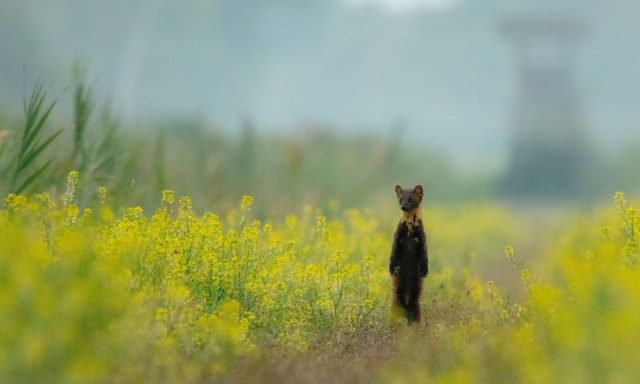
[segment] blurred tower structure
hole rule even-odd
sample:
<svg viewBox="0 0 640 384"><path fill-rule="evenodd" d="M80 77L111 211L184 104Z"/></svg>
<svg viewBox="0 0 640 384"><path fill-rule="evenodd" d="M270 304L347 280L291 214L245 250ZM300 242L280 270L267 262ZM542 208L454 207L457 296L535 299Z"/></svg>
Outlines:
<svg viewBox="0 0 640 384"><path fill-rule="evenodd" d="M585 161L588 155L586 145L585 128L580 98L574 78L577 46L586 33L586 25L578 19L538 17L515 17L504 20L501 26L501 31L511 44L516 66L516 93L512 113L510 160L504 180L504 190L509 194L519 196L549 196L568 195L578 192L583 185L586 168Z"/></svg>

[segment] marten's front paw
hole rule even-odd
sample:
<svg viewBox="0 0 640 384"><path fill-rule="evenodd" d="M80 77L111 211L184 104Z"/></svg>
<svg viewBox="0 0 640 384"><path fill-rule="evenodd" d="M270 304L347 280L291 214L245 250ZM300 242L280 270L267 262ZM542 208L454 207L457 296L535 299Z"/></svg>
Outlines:
<svg viewBox="0 0 640 384"><path fill-rule="evenodd" d="M426 269L422 269L421 272L421 277L423 278L427 277L428 273L428 268Z"/></svg>

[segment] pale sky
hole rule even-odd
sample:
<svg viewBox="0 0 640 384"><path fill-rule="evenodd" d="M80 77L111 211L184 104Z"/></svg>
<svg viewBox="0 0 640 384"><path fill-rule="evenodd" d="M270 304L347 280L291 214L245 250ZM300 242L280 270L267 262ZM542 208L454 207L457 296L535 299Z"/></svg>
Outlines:
<svg viewBox="0 0 640 384"><path fill-rule="evenodd" d="M422 8L440 8L448 6L454 3L455 0L344 0L346 3L358 6L374 4L383 8L393 13L403 13Z"/></svg>

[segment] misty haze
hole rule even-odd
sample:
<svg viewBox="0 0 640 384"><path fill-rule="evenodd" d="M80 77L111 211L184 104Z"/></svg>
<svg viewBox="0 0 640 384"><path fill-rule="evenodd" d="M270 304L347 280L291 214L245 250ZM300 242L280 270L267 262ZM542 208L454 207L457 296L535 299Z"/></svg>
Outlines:
<svg viewBox="0 0 640 384"><path fill-rule="evenodd" d="M11 113L20 107L21 95L38 78L60 89L68 84L73 60L81 59L88 63L90 77L101 92L113 98L118 113L129 121L152 120L180 116L196 116L229 130L237 130L244 118L250 118L261 131L295 131L306 124L326 126L342 132L367 131L386 136L393 124L405 124L404 141L447 150L458 158L461 165L495 165L507 159L511 113L517 93L517 66L508 37L499 28L505 18L526 15L580 19L587 25L585 35L575 47L573 73L583 111L586 135L605 149L638 137L640 89L640 29L637 22L640 6L636 2L620 1L509 2L431 1L390 3L359 1L199 1L186 4L167 1L116 1L104 2L58 1L54 7L43 1L4 1L0 18L0 82L0 104Z"/></svg>
<svg viewBox="0 0 640 384"><path fill-rule="evenodd" d="M435 0L393 1L389 0L237 1L227 0L191 2L187 5L168 1L135 1L87 2L64 0L51 7L44 1L3 1L0 16L0 109L11 122L20 119L23 98L40 79L48 96L57 103L49 120L60 126L73 119L73 88L80 75L95 110L87 109L88 132L96 129L99 105L108 105L121 134L143 130L142 158L153 158L144 174L155 173L155 185L189 185L178 176L187 171L202 187L219 177L236 192L262 190L274 180L254 178L269 161L290 182L304 184L320 199L338 191L305 184L303 175L318 181L315 166L337 186L355 177L363 187L374 180L408 180L416 172L432 184L433 197L454 193L467 195L527 197L576 196L603 199L620 189L636 189L640 112L640 28L637 23L640 6L634 2L571 1L483 2ZM349 139L339 145L349 148L349 142L381 141L360 146L367 168L356 175L334 173L328 155L338 163L350 160L322 152L336 146L335 139L316 137L330 132ZM212 151L218 145L236 155L240 174L256 182L237 183L224 178L224 153ZM191 140L203 146L189 153L177 148ZM266 137L282 136L277 150ZM176 159L192 161L193 165L181 170ZM422 165L411 171L400 164L416 162ZM239 140L239 151L223 140ZM175 168L158 169L161 159ZM288 154L280 159L272 153Z"/></svg>

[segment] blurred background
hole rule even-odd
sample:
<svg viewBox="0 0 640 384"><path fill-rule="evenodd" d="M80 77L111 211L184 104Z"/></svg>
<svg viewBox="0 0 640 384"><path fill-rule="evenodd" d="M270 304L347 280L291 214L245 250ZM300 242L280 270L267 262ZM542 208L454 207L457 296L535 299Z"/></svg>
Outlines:
<svg viewBox="0 0 640 384"><path fill-rule="evenodd" d="M45 93L44 107L56 102L41 134L63 130L39 157L13 177L27 179L50 159L51 165L26 185L24 192L48 189L54 194L62 191L69 169L80 169L86 204L95 201L97 186L106 186L114 204L139 204L148 209L158 206L162 188L193 197L196 209L227 209L248 193L263 202L261 215L297 209L305 204L362 206L394 201L393 186L424 184L428 202L449 202L506 199L510 201L608 201L618 189L636 194L640 185L640 2L629 0L512 1L424 0L217 0L178 2L164 0L91 2L76 0L43 1L0 0L0 140L3 144L0 163L10 169L24 127L23 96L28 99L40 79ZM6 181L2 193L12 192Z"/></svg>

